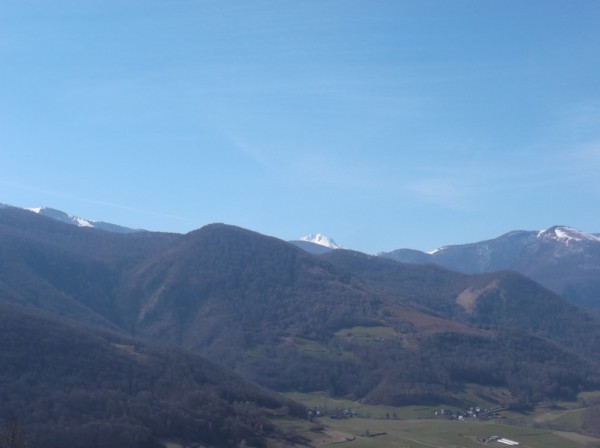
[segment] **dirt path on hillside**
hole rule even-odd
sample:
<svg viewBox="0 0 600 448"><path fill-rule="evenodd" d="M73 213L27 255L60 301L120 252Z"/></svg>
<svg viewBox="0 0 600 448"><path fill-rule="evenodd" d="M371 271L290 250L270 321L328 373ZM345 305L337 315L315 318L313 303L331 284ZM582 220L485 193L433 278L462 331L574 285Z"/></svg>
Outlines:
<svg viewBox="0 0 600 448"><path fill-rule="evenodd" d="M319 437L313 440L312 444L314 447L318 447L340 443L355 440L355 436L351 434L336 430L325 430L322 434L323 437Z"/></svg>
<svg viewBox="0 0 600 448"><path fill-rule="evenodd" d="M539 415L535 416L534 421L537 423L546 423L571 413L581 411L582 408L576 408L572 409L568 409L549 411L543 413Z"/></svg>
<svg viewBox="0 0 600 448"><path fill-rule="evenodd" d="M594 437L583 435L578 433L559 431L553 431L557 434L566 439L571 440L575 442L582 443L590 446L591 447L596 447L600 445L600 439Z"/></svg>

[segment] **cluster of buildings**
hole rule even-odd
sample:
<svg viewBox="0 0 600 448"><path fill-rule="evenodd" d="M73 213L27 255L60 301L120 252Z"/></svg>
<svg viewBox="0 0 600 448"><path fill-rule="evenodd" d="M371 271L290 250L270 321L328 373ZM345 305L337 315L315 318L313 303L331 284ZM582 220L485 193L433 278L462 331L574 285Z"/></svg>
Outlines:
<svg viewBox="0 0 600 448"><path fill-rule="evenodd" d="M434 415L438 417L445 417L449 419L463 420L467 418L486 418L499 417L498 412L507 408L483 409L479 407L471 407L461 411L453 411L449 409L440 409L435 411Z"/></svg>
<svg viewBox="0 0 600 448"><path fill-rule="evenodd" d="M358 412L353 409L349 408L345 408L343 409L338 409L329 413L329 417L334 419L339 418L349 418L358 416ZM307 414L308 412L308 420L312 422L314 418L325 416L326 412L316 407L312 409L308 409Z"/></svg>
<svg viewBox="0 0 600 448"><path fill-rule="evenodd" d="M449 409L440 409L435 411L433 415L440 417L445 417L449 419L453 419L462 420L466 418L478 418L483 413L487 413L487 410L483 410L479 407L471 407L462 411L453 411Z"/></svg>

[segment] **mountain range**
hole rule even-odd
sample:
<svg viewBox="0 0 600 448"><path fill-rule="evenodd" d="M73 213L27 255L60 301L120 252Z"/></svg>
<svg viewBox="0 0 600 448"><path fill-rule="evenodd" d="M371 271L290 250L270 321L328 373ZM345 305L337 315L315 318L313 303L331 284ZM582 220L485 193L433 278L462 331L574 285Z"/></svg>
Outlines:
<svg viewBox="0 0 600 448"><path fill-rule="evenodd" d="M446 246L428 253L409 249L401 249L379 254L384 257L407 263L434 263L458 271L468 273L479 273L503 270L513 270L529 277L574 303L593 308L600 308L600 236L579 231L567 226L554 226L543 231L513 231L491 240L462 245Z"/></svg>
<svg viewBox="0 0 600 448"><path fill-rule="evenodd" d="M424 252L412 249L400 249L377 254L383 257L406 263L426 264L431 263L461 272L473 274L506 270L513 270L529 277L575 304L592 308L600 308L600 234L586 233L567 226L554 226L540 231L511 231L494 239L466 244L445 246L429 252ZM62 222L81 227L90 227L118 233L144 232L114 224L77 217L62 211L46 207L25 209ZM291 243L314 255L322 255L343 247L331 238L320 233L316 233L291 241Z"/></svg>
<svg viewBox="0 0 600 448"><path fill-rule="evenodd" d="M280 412L301 416L302 408L265 389L280 391L321 391L380 404L463 404L469 401L467 392L474 384L485 398L507 405L573 397L578 391L600 387L600 317L574 305L525 276L512 271L466 274L431 264L406 264L388 258L339 249L316 256L290 243L231 225L212 224L183 235L157 232L118 233L70 224L25 210L5 206L0 211L0 339L5 342L0 376L15 385L0 399L0 415L16 414L33 434L42 434L51 422L61 420L62 435L77 440L83 433L108 435L104 447L117 440L129 425L140 440L126 446L157 446L180 432L188 442L234 446L243 438L258 446L279 435L264 417ZM219 411L219 428L201 425L209 420L201 409L190 413L203 400L210 400ZM230 441L220 437L232 421L241 422ZM74 394L73 390L94 390L97 398ZM210 381L206 378L224 378L225 384ZM110 402L97 397L107 394L115 398ZM33 393L35 406L26 409ZM251 402L252 412L239 404ZM206 428L200 434L186 428ZM116 421L113 433L105 429ZM97 369L101 379L89 373ZM83 403L95 403L90 411ZM94 367L94 359L105 367Z"/></svg>

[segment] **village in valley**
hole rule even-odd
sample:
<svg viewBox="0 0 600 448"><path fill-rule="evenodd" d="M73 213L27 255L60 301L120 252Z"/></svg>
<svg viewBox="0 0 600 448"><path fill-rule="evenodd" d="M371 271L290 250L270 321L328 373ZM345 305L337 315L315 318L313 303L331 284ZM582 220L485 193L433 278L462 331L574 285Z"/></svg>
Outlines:
<svg viewBox="0 0 600 448"><path fill-rule="evenodd" d="M455 410L444 408L436 409L433 413L434 419L453 420L459 422L470 420L480 420L499 419L503 418L500 412L507 409L506 407L499 407L488 409L477 406L473 406L462 410ZM307 410L307 418L309 422L319 424L321 418L327 418L336 420L358 418L371 418L369 413L362 413L355 409L348 407L342 407L329 410L323 407L315 406ZM476 438L476 442L483 444L499 444L511 446L519 446L520 442L509 438L498 435L490 435L488 436ZM376 420L402 420L395 412L386 412ZM371 432L366 430L364 434L358 434L364 437L373 437L387 434L384 432Z"/></svg>
<svg viewBox="0 0 600 448"><path fill-rule="evenodd" d="M454 411L450 409L440 409L433 412L436 417L443 417L451 420L455 419L461 421L468 418L473 419L480 419L501 418L499 412L506 409L506 407L502 407L491 409L483 409L480 407L468 407L470 408L460 411Z"/></svg>

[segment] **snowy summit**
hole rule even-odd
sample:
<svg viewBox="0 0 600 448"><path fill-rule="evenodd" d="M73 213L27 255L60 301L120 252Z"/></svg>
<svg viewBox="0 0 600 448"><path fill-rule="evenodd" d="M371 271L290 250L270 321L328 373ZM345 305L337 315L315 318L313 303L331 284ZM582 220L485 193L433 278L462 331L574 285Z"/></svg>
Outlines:
<svg viewBox="0 0 600 448"><path fill-rule="evenodd" d="M600 238L594 235L580 231L570 227L564 226L555 226L548 229L540 231L537 236L539 239L549 239L563 242L566 244L573 242L589 241L600 242Z"/></svg>
<svg viewBox="0 0 600 448"><path fill-rule="evenodd" d="M332 239L322 234L318 233L302 237L298 240L305 241L320 245L326 247L333 249L340 249L344 247L339 245Z"/></svg>
<svg viewBox="0 0 600 448"><path fill-rule="evenodd" d="M59 210L54 209L46 207L38 207L34 208L26 208L26 210L58 220L62 222L75 225L81 227L95 227L94 222L89 220L72 215Z"/></svg>

